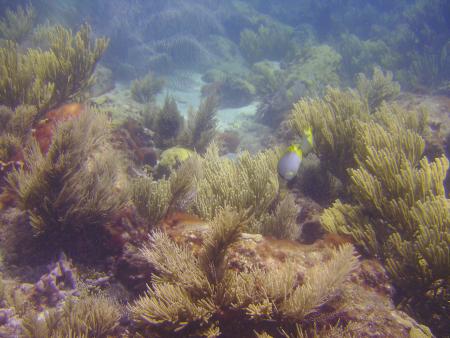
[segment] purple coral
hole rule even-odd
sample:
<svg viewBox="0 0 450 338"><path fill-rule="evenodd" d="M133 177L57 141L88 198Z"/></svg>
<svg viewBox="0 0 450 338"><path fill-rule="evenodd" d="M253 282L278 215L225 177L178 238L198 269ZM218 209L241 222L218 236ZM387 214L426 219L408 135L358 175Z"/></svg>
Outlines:
<svg viewBox="0 0 450 338"><path fill-rule="evenodd" d="M42 276L34 285L36 297L45 298L49 306L56 306L59 302L63 300L68 296L77 296L78 294L75 270L73 268L64 254L61 254L59 260L49 266L50 272Z"/></svg>

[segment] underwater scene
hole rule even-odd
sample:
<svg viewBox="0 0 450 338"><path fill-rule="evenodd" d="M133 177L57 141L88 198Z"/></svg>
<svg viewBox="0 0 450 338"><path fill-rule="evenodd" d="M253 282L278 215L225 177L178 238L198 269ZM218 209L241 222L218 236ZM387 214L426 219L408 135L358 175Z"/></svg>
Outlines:
<svg viewBox="0 0 450 338"><path fill-rule="evenodd" d="M233 338L450 337L450 179L448 174L450 153L450 1L444 0L35 0L0 0L0 337L68 337Z"/></svg>

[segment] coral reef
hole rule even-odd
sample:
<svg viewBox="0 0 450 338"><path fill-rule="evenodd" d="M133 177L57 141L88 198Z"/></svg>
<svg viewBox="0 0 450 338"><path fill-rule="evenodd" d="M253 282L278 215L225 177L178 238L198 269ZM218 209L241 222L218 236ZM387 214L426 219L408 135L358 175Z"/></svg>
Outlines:
<svg viewBox="0 0 450 338"><path fill-rule="evenodd" d="M33 143L25 152L25 159L26 165L22 168L11 173L8 178L8 183L16 194L21 208L28 212L33 230L33 235L48 239L49 243L48 248L53 247L57 248L64 247L70 243L75 244L74 238L84 237L92 234L120 208L124 201L122 193L116 188L118 174L117 157L108 144L108 123L106 117L98 113L86 112L75 119L70 120L58 125L47 153L43 154L37 143Z"/></svg>
<svg viewBox="0 0 450 338"><path fill-rule="evenodd" d="M330 88L322 99L315 99L305 98L294 104L290 121L291 127L295 129L300 136L310 126L313 132L314 144L314 151L319 157L321 165L325 167L345 184L348 180L347 169L356 166L354 155L356 146L355 139L357 127L357 120L364 120L368 119L368 114L365 103L356 95L349 91L344 92L337 89Z"/></svg>
<svg viewBox="0 0 450 338"><path fill-rule="evenodd" d="M176 171L172 171L169 177L157 180L150 178L138 178L130 185L131 197L139 213L145 218L148 230L151 229L168 215L173 212L187 207L191 202L194 189L194 176L197 173L199 164L197 158L192 157L184 160Z"/></svg>
<svg viewBox="0 0 450 338"><path fill-rule="evenodd" d="M20 43L29 35L33 28L34 22L36 15L34 8L30 5L28 5L24 8L20 5L16 8L16 12L9 9L6 10L4 18L0 20L0 37L6 40L16 41L14 42Z"/></svg>
<svg viewBox="0 0 450 338"><path fill-rule="evenodd" d="M213 12L206 7L199 4L186 4L181 2L174 8L168 8L151 15L146 24L146 34L156 40L165 40L175 35L184 34L191 35L199 38L212 34L220 34L224 31L219 22L215 17Z"/></svg>
<svg viewBox="0 0 450 338"><path fill-rule="evenodd" d="M63 253L58 261L53 264L49 267L50 272L44 275L35 283L34 288L33 296L36 300L36 304L43 304L55 307L58 303L61 304L67 298L74 296L78 296L76 272Z"/></svg>
<svg viewBox="0 0 450 338"><path fill-rule="evenodd" d="M262 326L275 331L276 327L283 326L288 330L295 323L307 323L314 320L313 315L317 308L329 302L342 287L347 277L359 265L351 247L347 245L330 252L330 259L319 266L312 267L306 270L301 282L299 282L299 270L293 262L286 262L273 269L251 268L247 271L236 271L229 268L230 258L228 254L230 247L240 241L244 222L241 214L224 209L210 223L208 231L196 255L187 247L174 243L166 234L159 232L152 233L151 242L140 251L147 261L156 267L158 273L145 295L141 296L130 308L133 318L141 326L140 330L147 334L155 331L165 336L174 334L181 336L188 334L200 336L217 336L221 334L230 335L232 331L240 330L240 336L248 336L251 331Z"/></svg>
<svg viewBox="0 0 450 338"><path fill-rule="evenodd" d="M326 91L326 86L337 86L339 82L338 70L340 65L341 57L334 49L327 45L317 45L319 46L306 47L297 50L291 58L285 69L277 71L271 75L270 70L266 64L261 63L256 65L264 75L262 79L256 75L256 85L257 90L269 93L263 99L258 108L257 115L257 119L266 124L276 127L285 117L295 102L306 96L322 96ZM266 87L257 86L262 80Z"/></svg>
<svg viewBox="0 0 450 338"><path fill-rule="evenodd" d="M400 85L392 80L394 75L389 71L385 75L381 69L374 66L372 79L368 79L363 73L358 74L356 81L356 88L360 96L367 102L368 110L372 113L378 109L384 101L390 101L397 97L400 92Z"/></svg>
<svg viewBox="0 0 450 338"><path fill-rule="evenodd" d="M392 51L385 41L377 38L362 40L357 36L353 34L343 33L340 38L340 42L336 47L339 52L342 56L342 76L348 79L347 82L350 82L356 74L361 73L367 74L377 65L385 69L393 69L393 67L397 61L397 57Z"/></svg>
<svg viewBox="0 0 450 338"><path fill-rule="evenodd" d="M338 72L342 58L341 55L330 46L326 45L319 45L317 46L307 47L297 50L286 72L287 76L287 87L290 88L297 82L301 82L305 84L309 95L314 95L322 94L327 86L339 86L339 79Z"/></svg>
<svg viewBox="0 0 450 338"><path fill-rule="evenodd" d="M161 91L164 85L164 80L155 76L151 73L150 73L140 79L134 80L131 85L131 90L132 98L136 101L142 103L147 103L153 100L156 95Z"/></svg>
<svg viewBox="0 0 450 338"><path fill-rule="evenodd" d="M194 213L198 215L203 219L210 220L214 218L221 208L227 206L236 210L248 210L251 217L258 218L265 213L276 199L279 187L276 165L277 161L277 153L271 149L253 156L246 152L242 153L236 161L220 157L218 151L217 145L213 144L208 149L203 159L201 159L201 171L196 179L197 192L193 208Z"/></svg>
<svg viewBox="0 0 450 338"><path fill-rule="evenodd" d="M3 133L8 133L22 140L30 133L32 127L35 122L38 113L36 109L32 106L20 105L13 110L7 107L3 106L0 107L0 117L2 124L0 130Z"/></svg>
<svg viewBox="0 0 450 338"><path fill-rule="evenodd" d="M373 122L360 124L357 138L361 140L357 153L358 168L349 169L352 203L335 202L332 207L325 211L322 220L325 227L329 231L351 236L366 254L377 257L383 261L398 290L397 296L403 307L432 327L438 333L448 332L449 328L444 319L449 310L449 289L448 278L450 271L450 204L446 197L443 183L448 169L448 161L446 157L437 158L430 162L425 158L421 158L424 147L424 140L415 132L404 128L401 124L391 124L388 130Z"/></svg>
<svg viewBox="0 0 450 338"><path fill-rule="evenodd" d="M217 96L219 103L222 108L233 107L239 107L247 105L252 101L256 92L253 85L243 77L237 74L229 74L214 82L206 84L202 88L202 96Z"/></svg>
<svg viewBox="0 0 450 338"><path fill-rule="evenodd" d="M48 46L48 50L30 49L23 53L16 42L8 41L0 48L0 103L13 109L21 105L35 106L39 113L46 109L62 103L81 93L91 82L95 66L108 44L108 39L100 38L92 42L89 36L91 32L90 26L84 24L74 36L70 30L60 26L53 26L40 31Z"/></svg>
<svg viewBox="0 0 450 338"><path fill-rule="evenodd" d="M155 107L154 112L150 113L151 119L152 119L150 124L151 128L155 133L155 141L158 146L165 148L175 145L184 125L184 120L179 111L175 99L172 97L166 96L163 107L161 108Z"/></svg>
<svg viewBox="0 0 450 338"><path fill-rule="evenodd" d="M118 325L121 314L117 303L106 297L97 295L82 298L78 300L70 300L66 301L61 311L52 309L43 315L43 319L38 313L29 312L22 321L23 337L29 337L105 337L111 335L115 335L115 329Z"/></svg>
<svg viewBox="0 0 450 338"><path fill-rule="evenodd" d="M400 125L404 128L425 135L427 131L427 113L423 110L406 110L396 105L383 103L378 107L376 112L371 113L365 97L350 90L342 91L338 89L328 88L325 96L321 99L304 98L295 103L288 124L300 135L308 128L312 128L314 140L314 151L320 159L322 168L326 168L346 186L349 180L347 169L356 167L356 161L357 149L359 141L357 132L361 121L376 121L387 128Z"/></svg>
<svg viewBox="0 0 450 338"><path fill-rule="evenodd" d="M267 22L262 24L255 30L245 29L240 32L240 40L239 45L242 53L247 60L252 63L265 59L274 60L280 60L290 51L291 45L292 30L290 27L274 22Z"/></svg>
<svg viewBox="0 0 450 338"><path fill-rule="evenodd" d="M186 127L184 133L181 137L182 142L181 143L195 150L200 153L204 152L216 135L217 118L216 117L218 106L218 102L216 96L210 96L204 99L196 111L191 109L188 113L188 117Z"/></svg>
<svg viewBox="0 0 450 338"><path fill-rule="evenodd" d="M213 56L196 38L189 35L174 35L169 38L155 42L153 47L157 53L160 53L166 55L172 67L183 68L188 68L192 69L201 68L206 65L209 65L213 59Z"/></svg>
<svg viewBox="0 0 450 338"><path fill-rule="evenodd" d="M86 107L82 104L76 103L72 103L70 104L66 104L54 109L47 112L38 122L35 127L32 131L32 134L38 144L40 149L43 154L47 153L52 142L55 131L59 124L66 121L74 119L78 117L84 112L86 111Z"/></svg>
<svg viewBox="0 0 450 338"><path fill-rule="evenodd" d="M255 86L257 94L261 97L264 97L269 95L273 95L278 89L284 85L284 75L282 70L275 64L268 61L262 61L253 64L249 78L250 82Z"/></svg>

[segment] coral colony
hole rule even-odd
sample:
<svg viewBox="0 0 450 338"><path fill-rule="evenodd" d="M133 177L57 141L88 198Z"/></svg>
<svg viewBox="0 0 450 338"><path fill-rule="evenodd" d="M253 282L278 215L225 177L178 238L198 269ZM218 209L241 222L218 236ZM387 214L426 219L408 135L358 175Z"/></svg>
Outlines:
<svg viewBox="0 0 450 338"><path fill-rule="evenodd" d="M383 1L337 3L326 1L158 1L52 1L0 1L0 337L400 337L450 337L450 213L448 172L450 151L450 5L448 1L396 1L395 6Z"/></svg>

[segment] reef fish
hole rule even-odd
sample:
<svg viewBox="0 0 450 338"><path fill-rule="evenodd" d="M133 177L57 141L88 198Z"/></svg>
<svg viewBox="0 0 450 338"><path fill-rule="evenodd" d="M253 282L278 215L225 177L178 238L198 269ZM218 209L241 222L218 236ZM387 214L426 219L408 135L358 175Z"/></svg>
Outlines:
<svg viewBox="0 0 450 338"><path fill-rule="evenodd" d="M285 151L283 155L280 159L277 167L279 175L288 181L292 179L296 176L301 164L303 156L308 154L312 150L313 144L313 140L312 131L310 127L304 131L304 136L299 144L293 144L288 147Z"/></svg>

